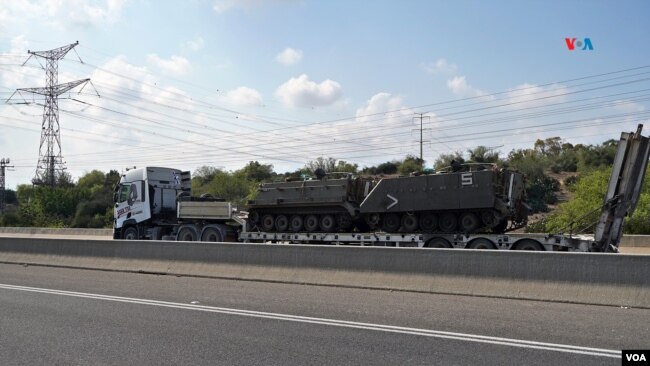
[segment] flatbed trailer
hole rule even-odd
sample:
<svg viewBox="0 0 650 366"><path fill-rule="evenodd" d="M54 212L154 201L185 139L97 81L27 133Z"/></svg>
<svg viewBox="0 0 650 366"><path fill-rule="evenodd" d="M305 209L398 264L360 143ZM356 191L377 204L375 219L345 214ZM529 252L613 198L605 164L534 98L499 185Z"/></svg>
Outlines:
<svg viewBox="0 0 650 366"><path fill-rule="evenodd" d="M114 239L138 239L192 241L233 241L263 243L294 244L379 245L383 246L470 249L522 250L582 252L617 252L622 235L624 217L632 215L638 201L650 153L650 139L641 135L642 125L638 125L637 132L622 132L607 189L593 236L568 233L533 234L529 233L454 233L422 232L416 233L394 232L267 232L248 230L247 212L238 212L230 203L210 197L191 197L191 173L169 168L150 167L133 170L124 174L115 192L115 216Z"/></svg>
<svg viewBox="0 0 650 366"><path fill-rule="evenodd" d="M579 252L593 251L594 237L586 235L554 235L530 233L482 234L460 234L394 233L375 232L371 233L303 233L249 232L240 232L239 241L253 243L306 244L325 244L371 246L413 247L428 248L521 250L533 250Z"/></svg>

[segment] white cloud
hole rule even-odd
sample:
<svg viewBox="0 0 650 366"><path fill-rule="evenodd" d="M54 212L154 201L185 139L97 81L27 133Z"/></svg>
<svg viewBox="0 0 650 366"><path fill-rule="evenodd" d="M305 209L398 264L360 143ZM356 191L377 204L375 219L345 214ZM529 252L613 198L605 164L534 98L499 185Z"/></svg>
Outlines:
<svg viewBox="0 0 650 366"><path fill-rule="evenodd" d="M242 86L230 91L229 91L223 96L219 98L220 101L227 103L234 106L241 107L251 107L258 106L262 105L262 97L260 93L256 90L245 86Z"/></svg>
<svg viewBox="0 0 650 366"><path fill-rule="evenodd" d="M101 25L114 23L119 20L126 0L110 0L90 2L83 0L53 0L43 1L21 0L9 0L2 3L3 8L0 12L0 19L3 25L8 25L36 21L46 24L56 28L63 28L80 27L85 28L101 26Z"/></svg>
<svg viewBox="0 0 650 366"><path fill-rule="evenodd" d="M447 86L452 92L458 96L463 97L475 97L485 95L485 93L478 89L474 88L467 83L465 76L456 76L447 81Z"/></svg>
<svg viewBox="0 0 650 366"><path fill-rule="evenodd" d="M191 68L190 62L185 58L180 56L172 55L170 59L164 59L160 58L157 54L149 54L146 59L153 65L157 67L162 71L168 74L174 75L178 76L187 74Z"/></svg>
<svg viewBox="0 0 650 366"><path fill-rule="evenodd" d="M204 42L203 38L199 36L193 40L187 41L184 46L193 51L197 51L203 48L204 46Z"/></svg>
<svg viewBox="0 0 650 366"><path fill-rule="evenodd" d="M303 55L303 51L290 48L286 48L276 56L276 61L284 65L292 65L298 63L302 60Z"/></svg>
<svg viewBox="0 0 650 366"><path fill-rule="evenodd" d="M412 116L414 111L404 106L402 97L398 96L394 96L386 92L380 92L371 97L364 106L357 109L356 114L356 122L367 122L379 118L377 114L384 114L384 117L390 120L401 121L403 116Z"/></svg>
<svg viewBox="0 0 650 366"><path fill-rule="evenodd" d="M319 106L329 106L338 100L342 94L342 87L338 82L328 79L318 84L310 79L305 73L298 77L289 79L288 81L278 87L275 93L276 97L283 103L288 106L310 107Z"/></svg>
<svg viewBox="0 0 650 366"><path fill-rule="evenodd" d="M421 62L420 67L428 73L433 74L452 74L456 73L458 68L456 64L450 63L445 59L441 58L435 62L427 63Z"/></svg>

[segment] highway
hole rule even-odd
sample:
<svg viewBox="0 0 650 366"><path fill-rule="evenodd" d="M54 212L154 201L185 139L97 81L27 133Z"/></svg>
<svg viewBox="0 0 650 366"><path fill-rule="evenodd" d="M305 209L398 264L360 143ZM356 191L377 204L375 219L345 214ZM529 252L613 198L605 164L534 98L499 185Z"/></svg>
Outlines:
<svg viewBox="0 0 650 366"><path fill-rule="evenodd" d="M0 353L3 365L74 364L190 364L339 365L343 364L480 365L526 364L531 365L620 364L620 349L650 348L650 310L641 309L401 292L155 275L6 264L0 264Z"/></svg>

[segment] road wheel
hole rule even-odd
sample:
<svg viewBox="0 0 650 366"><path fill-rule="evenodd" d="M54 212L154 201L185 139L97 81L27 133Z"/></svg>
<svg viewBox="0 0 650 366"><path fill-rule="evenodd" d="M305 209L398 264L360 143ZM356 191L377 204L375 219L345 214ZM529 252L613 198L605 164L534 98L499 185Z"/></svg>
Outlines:
<svg viewBox="0 0 650 366"><path fill-rule="evenodd" d="M326 215L322 215L320 219L320 227L322 231L327 232L333 232L336 226L336 222L333 215L327 214Z"/></svg>
<svg viewBox="0 0 650 366"><path fill-rule="evenodd" d="M526 239L519 241L513 248L513 250L519 250L538 251L544 251L544 247L539 243L533 240L527 239Z"/></svg>
<svg viewBox="0 0 650 366"><path fill-rule="evenodd" d="M480 223L477 215L473 213L469 212L467 213L463 213L460 217L459 222L461 231L467 233L471 233L475 231L479 227Z"/></svg>
<svg viewBox="0 0 650 366"><path fill-rule="evenodd" d="M496 246L490 240L482 238L479 238L474 240L466 247L469 249L496 249Z"/></svg>
<svg viewBox="0 0 650 366"><path fill-rule="evenodd" d="M133 226L128 226L123 232L122 238L125 240L138 240L139 238L138 232L137 228Z"/></svg>
<svg viewBox="0 0 650 366"><path fill-rule="evenodd" d="M456 214L452 213L443 213L440 217L439 221L438 225L439 223L440 230L444 232L449 233L456 231L458 222Z"/></svg>
<svg viewBox="0 0 650 366"><path fill-rule="evenodd" d="M418 221L418 217L414 214L403 214L401 220L401 225L405 232L411 233L417 231L419 225Z"/></svg>
<svg viewBox="0 0 650 366"><path fill-rule="evenodd" d="M301 216L297 215L293 215L289 220L289 229L293 232L298 232L302 230L303 228L303 219Z"/></svg>
<svg viewBox="0 0 650 366"><path fill-rule="evenodd" d="M492 211L488 210L489 211L485 211L481 212L481 220L484 226L487 228L491 229L496 223L495 215Z"/></svg>
<svg viewBox="0 0 650 366"><path fill-rule="evenodd" d="M212 227L208 227L203 230L201 237L201 241L208 242L222 242L223 240L221 232L216 228Z"/></svg>
<svg viewBox="0 0 650 366"><path fill-rule="evenodd" d="M262 230L267 232L269 231L273 231L275 225L275 221L274 216L270 214L267 214L262 216L261 221L261 226Z"/></svg>
<svg viewBox="0 0 650 366"><path fill-rule="evenodd" d="M318 230L319 221L317 216L315 215L308 215L305 217L304 224L305 230L308 232L314 232Z"/></svg>
<svg viewBox="0 0 650 366"><path fill-rule="evenodd" d="M189 225L187 226L182 226L179 230L177 234L176 239L178 241L197 241L198 239L198 234L196 228L193 226Z"/></svg>
<svg viewBox="0 0 650 366"><path fill-rule="evenodd" d="M401 223L399 215L398 215L394 213L389 213L382 216L382 230L389 233L393 233L398 231Z"/></svg>
<svg viewBox="0 0 650 366"><path fill-rule="evenodd" d="M432 238L426 243L426 247L431 248L452 248L452 246L449 242L449 241L443 238Z"/></svg>
<svg viewBox="0 0 650 366"><path fill-rule="evenodd" d="M419 221L419 225L423 232L433 232L437 229L438 225L438 219L436 215L431 213L425 213L421 215L420 216Z"/></svg>
<svg viewBox="0 0 650 366"><path fill-rule="evenodd" d="M286 215L279 215L275 218L275 222L274 225L277 231L280 232L286 232L289 226L289 221Z"/></svg>

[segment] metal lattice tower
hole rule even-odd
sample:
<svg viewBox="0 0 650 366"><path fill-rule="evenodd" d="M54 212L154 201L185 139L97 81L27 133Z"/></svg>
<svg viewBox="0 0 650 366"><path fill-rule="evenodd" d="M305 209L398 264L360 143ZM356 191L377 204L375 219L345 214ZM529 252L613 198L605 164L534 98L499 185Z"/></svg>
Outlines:
<svg viewBox="0 0 650 366"><path fill-rule="evenodd" d="M61 149L58 101L60 95L82 84L88 83L90 79L79 80L58 85L58 61L77 45L78 41L69 45L46 51L27 51L30 55L23 65L33 56L44 58L46 62L45 70L47 87L17 89L14 94L24 92L42 95L45 97L38 161L35 176L32 181L34 185L43 185L56 186L57 172L61 172L65 169Z"/></svg>
<svg viewBox="0 0 650 366"><path fill-rule="evenodd" d="M3 214L5 209L5 169L7 168L11 168L14 166L9 166L10 160L9 158L2 158L4 159L0 159L0 214Z"/></svg>

